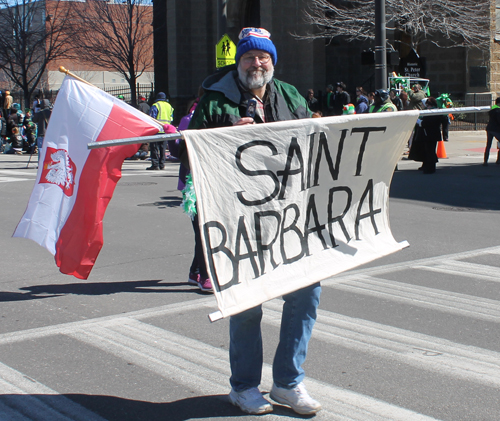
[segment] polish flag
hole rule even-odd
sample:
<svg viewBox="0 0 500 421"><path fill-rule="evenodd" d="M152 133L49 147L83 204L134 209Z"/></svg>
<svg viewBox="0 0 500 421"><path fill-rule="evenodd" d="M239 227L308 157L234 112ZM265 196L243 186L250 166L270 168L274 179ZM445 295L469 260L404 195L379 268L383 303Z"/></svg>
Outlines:
<svg viewBox="0 0 500 421"><path fill-rule="evenodd" d="M57 97L46 133L40 157L36 181L26 210L13 235L31 239L51 252L61 272L82 279L87 279L103 244L103 230L102 223L105 211L118 181L121 177L121 169L124 159L135 154L140 144L110 147L88 150L87 143L157 134L162 125L150 117L99 89L67 76L64 80Z"/></svg>

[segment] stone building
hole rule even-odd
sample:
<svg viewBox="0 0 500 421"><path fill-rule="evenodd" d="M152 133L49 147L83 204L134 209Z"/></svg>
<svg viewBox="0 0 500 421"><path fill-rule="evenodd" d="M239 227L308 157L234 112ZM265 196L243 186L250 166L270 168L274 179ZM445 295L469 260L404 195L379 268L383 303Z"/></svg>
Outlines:
<svg viewBox="0 0 500 421"><path fill-rule="evenodd" d="M278 51L278 61L275 71L276 77L292 84L305 94L308 88L312 88L321 96L327 85L342 81L346 84L352 97L356 86L362 86L367 90L374 90L375 63L366 64L366 53L375 48L374 41L345 43L342 39L306 41L298 39L293 34L302 34L311 29L303 20L308 0L289 1L285 0L154 0L155 54L155 79L157 90L168 92L173 102L178 102L182 112L184 103L195 95L204 78L215 71L215 46L221 34L220 5L225 3L226 11L225 33L237 44L240 28L247 26L258 26L268 29ZM494 92L500 91L500 25L496 36L496 16L500 6L500 1L488 0L491 6L489 19L491 23L491 37L490 48L483 51L473 48L456 47L452 48L439 48L429 41L420 45L418 53L426 62L426 78L430 79L431 94L436 96L443 92L450 93L453 99L471 103L474 97L491 101ZM410 52L403 47L396 47L400 49L388 54L388 72L398 71L400 59ZM388 39L393 41L396 34L387 32Z"/></svg>

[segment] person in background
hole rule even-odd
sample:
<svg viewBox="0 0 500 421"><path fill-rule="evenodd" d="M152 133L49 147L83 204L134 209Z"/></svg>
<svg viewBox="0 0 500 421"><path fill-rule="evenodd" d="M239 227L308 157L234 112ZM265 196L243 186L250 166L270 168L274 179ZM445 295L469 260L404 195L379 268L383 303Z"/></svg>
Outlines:
<svg viewBox="0 0 500 421"><path fill-rule="evenodd" d="M149 115L164 124L170 124L173 119L174 108L168 103L165 93L159 92L156 97L156 102L151 106ZM151 166L145 169L150 170L160 170L164 169L165 161L166 141L150 142L151 162Z"/></svg>
<svg viewBox="0 0 500 421"><path fill-rule="evenodd" d="M375 93L373 92L369 92L367 97L368 99L368 104L370 108L374 103Z"/></svg>
<svg viewBox="0 0 500 421"><path fill-rule="evenodd" d="M36 95L34 100L33 103L32 107L33 113L34 114L40 111L41 109L41 100L40 100L38 95Z"/></svg>
<svg viewBox="0 0 500 421"><path fill-rule="evenodd" d="M315 98L313 89L309 89L306 97L307 103L310 111L314 113L320 110L320 104L317 98Z"/></svg>
<svg viewBox="0 0 500 421"><path fill-rule="evenodd" d="M358 114L364 113L368 112L369 106L367 95L363 88L361 87L356 87L356 96L357 98L355 108L355 113Z"/></svg>
<svg viewBox="0 0 500 421"><path fill-rule="evenodd" d="M22 116L15 107L11 107L10 112L7 118L7 137L10 138L13 134L13 128L16 127L19 129L23 124L23 118Z"/></svg>
<svg viewBox="0 0 500 421"><path fill-rule="evenodd" d="M240 32L235 59L237 70L216 73L202 82L206 93L201 99L192 118L189 129L206 129L225 126L237 126L312 117L305 99L293 86L274 78L274 67L277 61L277 52L268 32L262 28L245 28ZM308 345L316 318L321 288L319 282L283 296L284 302L279 341L273 364L273 385L269 396L276 402L290 406L296 412L303 415L313 415L321 409L321 405L309 395L303 383L305 374L302 366L305 361ZM273 411L271 403L263 397L258 388L261 382L263 363L263 347L261 331L262 305L252 308L230 317L230 363L231 369L229 401L244 412L252 414L264 414ZM249 99L257 101L256 111L254 117L245 116ZM185 142L180 144L180 154L181 162L188 164Z"/></svg>
<svg viewBox="0 0 500 421"><path fill-rule="evenodd" d="M12 107L13 103L13 98L10 94L10 91L6 90L8 91L5 91L4 104L4 115L7 115Z"/></svg>
<svg viewBox="0 0 500 421"><path fill-rule="evenodd" d="M11 136L10 137L11 148L7 153L20 155L22 154L23 144L23 138L19 131L19 127L13 127Z"/></svg>
<svg viewBox="0 0 500 421"><path fill-rule="evenodd" d="M374 104L370 107L369 111L370 113L379 112L388 112L397 111L396 106L392 103L388 91L383 89L377 89L374 94Z"/></svg>
<svg viewBox="0 0 500 421"><path fill-rule="evenodd" d="M51 114L51 105L48 99L43 99L41 102L41 110L37 113L33 115L32 120L37 126L37 139L38 157L38 161L39 161L43 145L46 130Z"/></svg>
<svg viewBox="0 0 500 421"><path fill-rule="evenodd" d="M407 92L406 91L402 91L399 96L400 99L402 103L403 109L403 110L407 110L410 109L410 105Z"/></svg>
<svg viewBox="0 0 500 421"><path fill-rule="evenodd" d="M150 111L150 107L148 103L147 104L146 99L144 96L140 95L138 98L138 109L142 112L149 115Z"/></svg>
<svg viewBox="0 0 500 421"><path fill-rule="evenodd" d="M338 82L336 86L336 91L334 95L334 115L342 115L344 106L350 103L350 96L346 89L346 85L342 82Z"/></svg>
<svg viewBox="0 0 500 421"><path fill-rule="evenodd" d="M392 102L396 107L398 111L402 111L403 109L403 105L402 101L397 94L396 90L395 89L391 89L389 93L390 98Z"/></svg>
<svg viewBox="0 0 500 421"><path fill-rule="evenodd" d="M484 155L484 159L483 166L487 166L491 147L493 138L497 138L497 142L500 142L500 97L497 97L494 104L489 112L489 119L488 123L486 127L487 141L485 150ZM496 163L497 165L500 164L500 147L497 154Z"/></svg>
<svg viewBox="0 0 500 421"><path fill-rule="evenodd" d="M324 108L324 112L327 116L331 116L334 115L334 99L333 84L332 86L331 84L326 87L326 91Z"/></svg>
<svg viewBox="0 0 500 421"><path fill-rule="evenodd" d="M422 100L427 97L425 93L422 89L420 84L415 84L412 88L412 92L409 93L409 102L410 100L409 108L412 109L420 109L420 110L424 109L424 104L423 106Z"/></svg>
<svg viewBox="0 0 500 421"><path fill-rule="evenodd" d="M429 115L417 120L417 128L414 139L411 146L409 158L418 161L422 161L422 166L418 169L423 171L424 174L431 174L435 173L438 160L436 152L438 142L442 140L442 127L443 121L448 117L445 115ZM425 109L437 109L437 100L433 97L423 99L422 103Z"/></svg>

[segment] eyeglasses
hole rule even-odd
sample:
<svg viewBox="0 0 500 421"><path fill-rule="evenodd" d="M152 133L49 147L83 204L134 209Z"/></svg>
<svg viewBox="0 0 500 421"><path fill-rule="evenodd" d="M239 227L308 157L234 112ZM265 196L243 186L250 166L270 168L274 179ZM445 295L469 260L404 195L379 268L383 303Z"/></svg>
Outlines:
<svg viewBox="0 0 500 421"><path fill-rule="evenodd" d="M271 56L267 55L257 55L259 56L253 55L246 55L248 56L244 56L240 59L246 64L252 64L256 58L261 64L267 64L271 58Z"/></svg>

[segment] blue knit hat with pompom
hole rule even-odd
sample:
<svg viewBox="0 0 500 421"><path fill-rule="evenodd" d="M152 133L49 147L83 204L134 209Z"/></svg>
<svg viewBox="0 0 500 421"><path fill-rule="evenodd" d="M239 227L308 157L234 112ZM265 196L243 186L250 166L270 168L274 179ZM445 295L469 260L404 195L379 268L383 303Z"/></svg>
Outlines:
<svg viewBox="0 0 500 421"><path fill-rule="evenodd" d="M273 64L276 65L277 61L277 54L276 47L270 39L271 34L266 30L262 28L247 27L242 29L239 35L240 40L237 46L237 50L235 58L236 63L238 66L240 58L243 54L251 50L260 50L268 52L270 54Z"/></svg>

